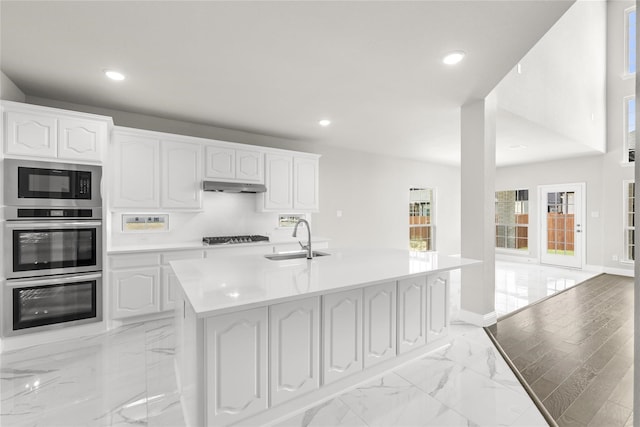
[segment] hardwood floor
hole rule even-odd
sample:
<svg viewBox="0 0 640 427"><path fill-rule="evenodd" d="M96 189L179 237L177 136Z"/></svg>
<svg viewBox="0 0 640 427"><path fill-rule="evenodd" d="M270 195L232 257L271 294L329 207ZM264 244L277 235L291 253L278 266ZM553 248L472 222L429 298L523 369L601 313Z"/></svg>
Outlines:
<svg viewBox="0 0 640 427"><path fill-rule="evenodd" d="M554 421L560 426L633 426L633 418L633 278L603 274L501 319L487 330Z"/></svg>

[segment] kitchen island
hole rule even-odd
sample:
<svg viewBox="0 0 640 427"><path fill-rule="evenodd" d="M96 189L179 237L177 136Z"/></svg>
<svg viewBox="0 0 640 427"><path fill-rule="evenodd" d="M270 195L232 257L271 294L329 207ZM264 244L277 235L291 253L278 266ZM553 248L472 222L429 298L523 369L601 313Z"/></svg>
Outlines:
<svg viewBox="0 0 640 427"><path fill-rule="evenodd" d="M186 422L189 426L246 425L268 424L329 397L444 345L449 321L449 271L463 267L476 261L436 254L384 249L327 250L326 255L312 259L270 260L261 255L232 255L206 259L170 262L180 285L181 301L176 308L176 368Z"/></svg>

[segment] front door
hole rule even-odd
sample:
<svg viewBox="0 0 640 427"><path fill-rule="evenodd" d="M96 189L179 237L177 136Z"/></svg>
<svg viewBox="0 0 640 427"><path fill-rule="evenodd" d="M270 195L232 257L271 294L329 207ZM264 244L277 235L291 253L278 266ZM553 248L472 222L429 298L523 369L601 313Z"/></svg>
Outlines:
<svg viewBox="0 0 640 427"><path fill-rule="evenodd" d="M540 263L554 265L563 267L582 268L584 260L584 234L585 230L584 223L584 195L585 183L577 184L547 185L539 187L541 213L540 232Z"/></svg>

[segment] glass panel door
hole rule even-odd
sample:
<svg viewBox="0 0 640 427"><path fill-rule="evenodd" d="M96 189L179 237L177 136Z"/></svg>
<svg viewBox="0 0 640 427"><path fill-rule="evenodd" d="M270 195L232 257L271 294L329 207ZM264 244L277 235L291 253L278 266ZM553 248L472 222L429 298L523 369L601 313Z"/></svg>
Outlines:
<svg viewBox="0 0 640 427"><path fill-rule="evenodd" d="M567 267L582 268L583 260L584 229L583 224L583 183L557 186L541 186L541 240L540 255L542 263L550 264Z"/></svg>

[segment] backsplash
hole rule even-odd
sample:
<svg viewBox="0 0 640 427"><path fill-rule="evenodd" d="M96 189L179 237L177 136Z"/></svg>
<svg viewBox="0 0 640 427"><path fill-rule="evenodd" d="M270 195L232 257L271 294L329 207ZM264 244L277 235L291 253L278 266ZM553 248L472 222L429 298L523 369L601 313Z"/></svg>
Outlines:
<svg viewBox="0 0 640 427"><path fill-rule="evenodd" d="M268 235L274 240L285 240L291 237L291 229L278 229L279 213L262 213L256 212L256 194L203 192L203 212L169 212L161 210L150 212L137 212L133 209L125 211L110 212L109 228L111 247L178 243L199 242L205 236L237 235L250 234ZM169 231L122 233L122 214L139 214L143 216L154 216L151 214L169 214ZM309 220L312 215L306 214Z"/></svg>

